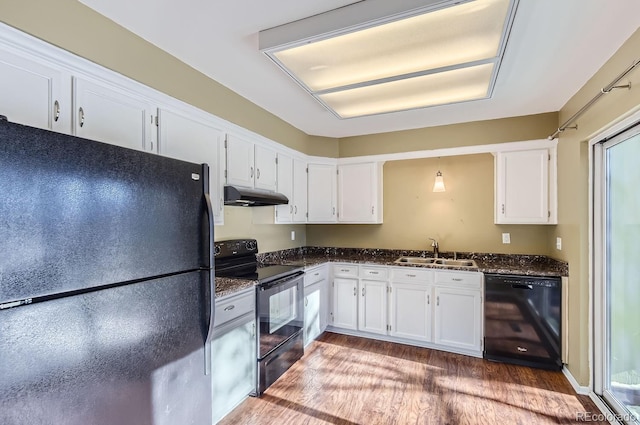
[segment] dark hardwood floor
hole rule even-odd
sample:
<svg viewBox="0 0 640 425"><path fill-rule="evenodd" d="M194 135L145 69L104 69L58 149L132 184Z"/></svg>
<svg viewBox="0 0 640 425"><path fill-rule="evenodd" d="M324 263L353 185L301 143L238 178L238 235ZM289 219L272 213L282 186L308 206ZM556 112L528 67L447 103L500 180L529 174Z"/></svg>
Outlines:
<svg viewBox="0 0 640 425"><path fill-rule="evenodd" d="M491 362L476 358L427 349L329 333L325 333L305 350L305 355L259 398L249 398L224 419L220 424L342 424L346 425L405 424L568 424L581 423L586 411L596 415L600 412L587 396L577 395L562 373Z"/></svg>

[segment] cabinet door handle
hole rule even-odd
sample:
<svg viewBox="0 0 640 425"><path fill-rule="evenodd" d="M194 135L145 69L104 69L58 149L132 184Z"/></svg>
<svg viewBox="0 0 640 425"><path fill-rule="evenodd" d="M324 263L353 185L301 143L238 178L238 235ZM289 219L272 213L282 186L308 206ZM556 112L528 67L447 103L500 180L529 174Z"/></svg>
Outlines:
<svg viewBox="0 0 640 425"><path fill-rule="evenodd" d="M427 304L430 305L430 295L427 295Z"/></svg>
<svg viewBox="0 0 640 425"><path fill-rule="evenodd" d="M305 297L305 302L304 304L306 308L308 305L308 297Z"/></svg>
<svg viewBox="0 0 640 425"><path fill-rule="evenodd" d="M260 168L256 169L256 176L259 180L260 176L260 169L258 169Z"/></svg>
<svg viewBox="0 0 640 425"><path fill-rule="evenodd" d="M502 214L506 213L505 212L505 204L502 204L501 207Z"/></svg>
<svg viewBox="0 0 640 425"><path fill-rule="evenodd" d="M354 294L352 295L357 296L357 288L356 287L352 288L354 289Z"/></svg>
<svg viewBox="0 0 640 425"><path fill-rule="evenodd" d="M332 215L335 215L335 207L333 207L332 210Z"/></svg>
<svg viewBox="0 0 640 425"><path fill-rule="evenodd" d="M252 333L251 335L253 339L256 335L256 326L255 322L253 323L252 324Z"/></svg>
<svg viewBox="0 0 640 425"><path fill-rule="evenodd" d="M223 209L224 202L223 198L220 198L219 210L222 211Z"/></svg>
<svg viewBox="0 0 640 425"><path fill-rule="evenodd" d="M437 296L437 306L439 306L439 296Z"/></svg>
<svg viewBox="0 0 640 425"><path fill-rule="evenodd" d="M362 291L362 295L364 298L365 294L365 289L363 286Z"/></svg>
<svg viewBox="0 0 640 425"><path fill-rule="evenodd" d="M290 213L293 214L294 208L293 210L293 205L290 204Z"/></svg>
<svg viewBox="0 0 640 425"><path fill-rule="evenodd" d="M230 311L234 309L235 307L235 305L230 305L226 307L225 306L224 311Z"/></svg>
<svg viewBox="0 0 640 425"><path fill-rule="evenodd" d="M253 178L254 176L254 168L252 167L250 167L250 177Z"/></svg>
<svg viewBox="0 0 640 425"><path fill-rule="evenodd" d="M297 206L298 205L294 206L294 214L297 214Z"/></svg>
<svg viewBox="0 0 640 425"><path fill-rule="evenodd" d="M83 128L85 117L84 111L82 107L80 107L78 112L79 116L79 126Z"/></svg>
<svg viewBox="0 0 640 425"><path fill-rule="evenodd" d="M374 215L374 206L372 206L371 209L371 214Z"/></svg>
<svg viewBox="0 0 640 425"><path fill-rule="evenodd" d="M60 114L60 105L58 101L59 100L55 100L54 105L54 122L56 122L59 120Z"/></svg>

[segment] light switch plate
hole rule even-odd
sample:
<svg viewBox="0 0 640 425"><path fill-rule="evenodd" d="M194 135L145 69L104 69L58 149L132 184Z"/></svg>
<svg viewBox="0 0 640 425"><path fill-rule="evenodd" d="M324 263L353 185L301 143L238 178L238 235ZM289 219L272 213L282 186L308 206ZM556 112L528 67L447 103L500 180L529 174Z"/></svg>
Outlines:
<svg viewBox="0 0 640 425"><path fill-rule="evenodd" d="M556 240L556 249L558 250L562 250L562 239L561 237L557 237Z"/></svg>
<svg viewBox="0 0 640 425"><path fill-rule="evenodd" d="M502 233L502 243L505 244L510 244L510 233Z"/></svg>
<svg viewBox="0 0 640 425"><path fill-rule="evenodd" d="M295 232L293 229L291 232L291 240L294 241L295 239Z"/></svg>

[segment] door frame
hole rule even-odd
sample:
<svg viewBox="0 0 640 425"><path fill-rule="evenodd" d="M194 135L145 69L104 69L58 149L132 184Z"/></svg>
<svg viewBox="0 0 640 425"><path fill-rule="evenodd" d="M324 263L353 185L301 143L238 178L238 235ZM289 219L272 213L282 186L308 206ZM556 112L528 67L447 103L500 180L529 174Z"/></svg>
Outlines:
<svg viewBox="0 0 640 425"><path fill-rule="evenodd" d="M607 293L605 284L607 271L605 262L595 260L605 258L606 250L605 230L606 226L606 187L604 179L604 173L606 164L605 149L618 143L623 140L613 141L618 136L640 124L640 109L625 118L607 128L589 140L589 262L589 351L589 362L591 369L589 388L591 397L601 409L607 409L613 416L624 410L621 405L614 404L615 412L603 399L605 375L608 371L608 351L605 343L608 336L605 319L607 314L606 304L607 298Z"/></svg>

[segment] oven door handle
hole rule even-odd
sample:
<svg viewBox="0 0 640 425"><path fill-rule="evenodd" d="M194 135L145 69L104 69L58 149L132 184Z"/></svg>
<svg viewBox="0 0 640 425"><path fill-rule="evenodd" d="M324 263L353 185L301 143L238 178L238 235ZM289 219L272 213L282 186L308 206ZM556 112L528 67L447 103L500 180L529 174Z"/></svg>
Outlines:
<svg viewBox="0 0 640 425"><path fill-rule="evenodd" d="M259 285L260 291L268 290L277 286L281 286L286 284L292 282L296 281L304 275L304 271L300 271L295 273L296 274L289 275L283 278L274 280L274 281L266 283L262 283Z"/></svg>

